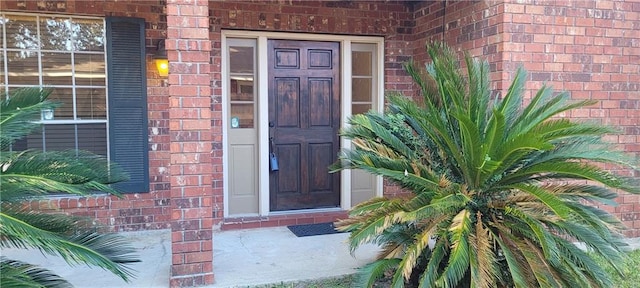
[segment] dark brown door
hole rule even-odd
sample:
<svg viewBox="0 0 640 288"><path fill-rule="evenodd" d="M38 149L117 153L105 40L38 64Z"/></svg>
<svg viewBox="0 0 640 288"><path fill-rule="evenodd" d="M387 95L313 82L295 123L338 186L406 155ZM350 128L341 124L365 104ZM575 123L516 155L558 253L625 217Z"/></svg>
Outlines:
<svg viewBox="0 0 640 288"><path fill-rule="evenodd" d="M278 158L279 170L270 172L270 211L277 211L316 208L335 207L340 206L340 173L329 174L328 167L336 160L339 149L338 131L340 126L339 63L339 43L327 42L268 40L269 56L269 132L273 140L272 150Z"/></svg>

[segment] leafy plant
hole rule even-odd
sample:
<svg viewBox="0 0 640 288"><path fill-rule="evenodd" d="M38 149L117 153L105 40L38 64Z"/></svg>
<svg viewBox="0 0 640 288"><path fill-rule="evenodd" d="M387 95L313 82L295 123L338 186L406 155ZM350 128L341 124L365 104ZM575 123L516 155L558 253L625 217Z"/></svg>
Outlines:
<svg viewBox="0 0 640 288"><path fill-rule="evenodd" d="M60 256L70 264L85 264L103 268L128 281L134 272L128 265L135 262L139 262L133 254L134 250L123 238L113 234L99 234L90 220L61 214L43 214L37 211L31 211L24 202L54 193L68 193L86 197L95 192L102 192L120 196L109 184L126 180L126 175L122 170L102 157L87 152L77 151L56 151L46 152L30 150L22 151L10 151L11 145L17 140L27 135L40 125L37 122L43 109L54 109L58 104L45 100L51 91L36 88L25 88L16 90L10 95L3 95L0 104L0 248L35 248L46 254ZM1 257L0 262L0 287L71 287L70 283L49 270L20 261Z"/></svg>
<svg viewBox="0 0 640 288"><path fill-rule="evenodd" d="M525 72L519 69L504 97L495 97L491 92L488 63L465 57L466 71L461 68L453 51L439 43L426 48L432 61L423 73L411 62L404 66L422 92L419 103L397 94L388 97L389 106L384 115L372 112L352 117L342 135L353 140L353 149L342 153L332 170L361 169L383 177L412 192L410 197L372 199L353 208L348 218L337 223L339 229L351 232L349 240L352 251L364 243L379 243L383 248L376 261L361 268L359 287L371 287L376 280L390 273L392 287L416 286L431 287L611 287L609 276L588 253L577 248L571 241L581 241L596 255L605 256L606 262L619 272L622 256L621 223L614 217L591 204L615 205L613 189L634 193L640 192L630 179L603 170L604 164L635 169L624 154L610 151L602 136L616 131L610 128L591 123L579 123L562 117L563 112L592 105L595 101L571 101L566 93L556 94L544 85L525 106L523 97Z"/></svg>

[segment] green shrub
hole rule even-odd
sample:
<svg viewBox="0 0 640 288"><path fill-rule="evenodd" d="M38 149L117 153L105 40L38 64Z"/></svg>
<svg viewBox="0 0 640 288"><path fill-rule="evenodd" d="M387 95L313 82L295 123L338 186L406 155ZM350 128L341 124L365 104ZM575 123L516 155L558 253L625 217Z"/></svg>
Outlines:
<svg viewBox="0 0 640 288"><path fill-rule="evenodd" d="M590 123L579 123L562 117L562 113L595 104L594 100L571 101L566 93L555 94L549 87L542 87L528 104L523 105L525 72L518 69L506 94L500 97L491 93L488 63L465 57L466 71L461 69L454 52L438 43L427 48L432 61L422 74L412 62L404 66L422 92L422 100L415 102L401 95L392 95L387 98L389 105L384 115L372 112L352 117L342 136L352 139L353 149L342 153L332 170L361 169L383 177L414 193L404 198L376 198L352 208L349 218L337 223L339 228L350 232L350 245L352 250L364 243L379 243L383 249L377 260L361 269L357 287L369 287L389 272L393 287L414 286L427 287L611 287L610 277L592 257L572 244L572 240L584 242L594 255L601 255L618 272L622 257L621 225L616 218L588 203L615 205L613 189L634 193L640 192L630 179L615 175L601 168L606 164L633 169L628 156L609 150L611 146L601 140L604 135L615 132L612 128Z"/></svg>
<svg viewBox="0 0 640 288"><path fill-rule="evenodd" d="M126 175L117 165L108 162L104 157L81 151L56 151L46 152L29 150L23 151L11 151L11 145L17 140L26 136L39 125L41 109L54 109L57 105L46 100L50 91L37 88L16 89L10 96L0 94L0 244L2 248L38 249L45 254L60 256L70 264L83 264L100 267L113 273L126 281L132 277L134 272L128 265L135 262L139 262L133 254L134 250L125 239L113 234L98 234L91 220L60 214L44 214L30 210L24 202L46 196L52 193L65 193L82 196L88 196L96 191L119 196L120 194L108 184L126 180ZM0 287L71 287L70 283L49 270L16 260L0 257Z"/></svg>

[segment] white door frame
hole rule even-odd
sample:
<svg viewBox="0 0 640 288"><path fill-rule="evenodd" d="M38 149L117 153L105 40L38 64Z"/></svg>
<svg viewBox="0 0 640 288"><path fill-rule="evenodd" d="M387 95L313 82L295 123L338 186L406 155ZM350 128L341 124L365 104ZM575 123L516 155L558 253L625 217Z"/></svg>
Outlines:
<svg viewBox="0 0 640 288"><path fill-rule="evenodd" d="M246 38L257 39L257 90L258 108L257 119L259 154L259 159L268 159L268 93L267 40L272 39L319 41L340 42L341 124L341 129L347 126L347 120L351 114L351 73L352 69L351 54L351 43L365 43L377 45L377 102L375 106L381 112L384 106L384 37L295 33L222 30L221 35L222 101L227 104L229 92L229 84L228 65L227 38ZM351 170L341 170L340 208L314 209L271 212L269 208L269 161L259 161L259 210L257 214L245 215L229 215L228 166L228 127L227 123L229 113L227 105L222 105L223 147L223 181L224 217L259 216L265 216L277 214L293 214L324 211L347 210L351 208ZM376 196L382 196L383 188L382 177L377 177ZM351 140L340 138L340 149L351 148Z"/></svg>

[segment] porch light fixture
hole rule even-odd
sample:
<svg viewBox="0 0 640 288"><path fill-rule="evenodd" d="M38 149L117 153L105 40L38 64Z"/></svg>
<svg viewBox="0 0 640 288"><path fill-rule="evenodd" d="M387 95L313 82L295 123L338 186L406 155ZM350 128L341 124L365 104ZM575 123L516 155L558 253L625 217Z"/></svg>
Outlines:
<svg viewBox="0 0 640 288"><path fill-rule="evenodd" d="M165 48L165 41L166 40L162 39L158 41L158 42L156 51L153 57L155 63L158 71L159 76L164 77L168 76L169 70L169 65L168 61L167 52Z"/></svg>

